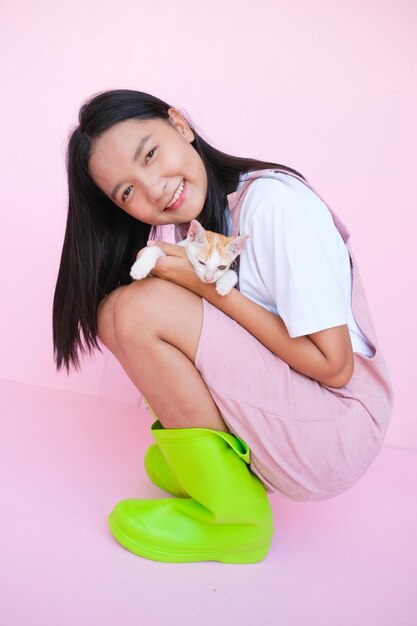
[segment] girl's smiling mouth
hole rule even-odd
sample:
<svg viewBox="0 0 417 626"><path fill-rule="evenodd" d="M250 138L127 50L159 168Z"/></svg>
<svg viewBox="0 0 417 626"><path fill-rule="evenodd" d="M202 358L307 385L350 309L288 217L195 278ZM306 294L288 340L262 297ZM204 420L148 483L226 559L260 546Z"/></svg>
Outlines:
<svg viewBox="0 0 417 626"><path fill-rule="evenodd" d="M182 203L184 199L185 192L185 188L186 184L184 179L183 179L177 189L172 199L167 205L164 210L165 211L170 211L177 209Z"/></svg>

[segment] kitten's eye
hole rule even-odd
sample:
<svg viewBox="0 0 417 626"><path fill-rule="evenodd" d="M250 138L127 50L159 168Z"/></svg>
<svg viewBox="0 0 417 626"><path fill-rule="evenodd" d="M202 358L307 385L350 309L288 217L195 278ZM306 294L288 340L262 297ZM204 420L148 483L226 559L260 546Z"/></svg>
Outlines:
<svg viewBox="0 0 417 626"><path fill-rule="evenodd" d="M199 263L204 266L207 264L203 261L201 260L200 260L199 259Z"/></svg>
<svg viewBox="0 0 417 626"><path fill-rule="evenodd" d="M122 195L122 202L124 202L128 197L133 187L133 185L130 185L130 186L126 188Z"/></svg>
<svg viewBox="0 0 417 626"><path fill-rule="evenodd" d="M218 266L218 270L224 270L228 267L225 265L220 265L222 266Z"/></svg>

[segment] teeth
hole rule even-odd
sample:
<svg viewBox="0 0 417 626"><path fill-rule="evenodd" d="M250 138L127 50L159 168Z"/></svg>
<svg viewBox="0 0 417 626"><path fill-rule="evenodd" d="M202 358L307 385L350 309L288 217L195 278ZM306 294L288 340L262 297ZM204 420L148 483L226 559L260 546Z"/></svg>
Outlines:
<svg viewBox="0 0 417 626"><path fill-rule="evenodd" d="M176 191L172 199L166 206L166 208L169 208L177 201L181 194L184 187L184 181L183 179Z"/></svg>

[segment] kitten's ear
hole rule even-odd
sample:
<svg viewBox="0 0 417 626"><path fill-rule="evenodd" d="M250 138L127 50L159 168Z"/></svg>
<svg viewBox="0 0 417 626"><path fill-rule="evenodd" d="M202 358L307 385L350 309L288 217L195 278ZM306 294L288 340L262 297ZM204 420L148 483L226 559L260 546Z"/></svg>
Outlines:
<svg viewBox="0 0 417 626"><path fill-rule="evenodd" d="M242 252L240 251L242 251L246 241L249 237L249 235L244 235L240 236L236 236L227 246L227 248L232 255L236 256Z"/></svg>
<svg viewBox="0 0 417 626"><path fill-rule="evenodd" d="M207 243L206 237L205 230L202 226L197 220L193 219L190 224L189 229L187 233L187 240L191 243L193 242L203 244Z"/></svg>

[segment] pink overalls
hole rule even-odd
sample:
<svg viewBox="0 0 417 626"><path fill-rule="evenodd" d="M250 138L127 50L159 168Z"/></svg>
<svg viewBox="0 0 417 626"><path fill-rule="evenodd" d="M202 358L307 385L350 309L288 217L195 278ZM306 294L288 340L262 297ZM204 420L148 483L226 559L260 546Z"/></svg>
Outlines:
<svg viewBox="0 0 417 626"><path fill-rule="evenodd" d="M354 352L354 373L348 384L342 388L330 388L297 372L272 353L232 319L204 300L204 320L196 358L196 365L207 385L230 431L242 438L251 449L251 468L260 478L268 490L278 491L295 500L321 500L337 495L349 488L362 476L377 454L383 442L392 411L392 391L385 363L378 347L377 340L360 275L351 249L349 232L335 213L331 211L334 222L346 245L351 259L352 275L352 309L356 322L375 350L375 354L372 358ZM240 190L229 195L228 202L233 222L233 234L239 234L239 216L246 188L266 170L253 173ZM302 181L318 194L306 181Z"/></svg>

